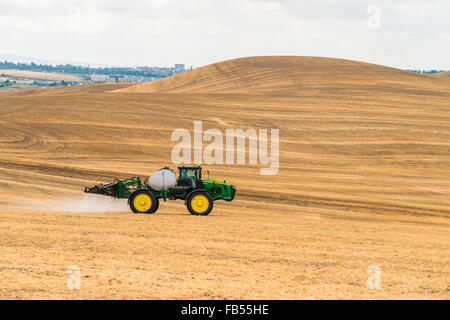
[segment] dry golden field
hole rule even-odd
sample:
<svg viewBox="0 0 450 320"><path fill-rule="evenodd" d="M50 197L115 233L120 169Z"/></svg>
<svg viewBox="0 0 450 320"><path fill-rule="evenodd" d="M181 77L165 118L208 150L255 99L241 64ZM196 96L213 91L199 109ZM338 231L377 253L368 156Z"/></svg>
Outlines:
<svg viewBox="0 0 450 320"><path fill-rule="evenodd" d="M346 60L305 57L255 57L222 62L148 84L94 85L79 87L42 89L0 93L0 299L96 299L166 299L259 299L450 299L450 79L411 73L391 68ZM262 176L255 165L208 165L212 178L225 179L239 187L233 203L216 202L213 212L208 217L190 216L181 201L162 203L154 215L135 215L129 212L124 201L84 196L82 187L134 175L147 176L164 165L174 167L169 157L174 144L170 139L173 130L179 128L193 130L193 120L203 120L203 128L280 128L280 170L276 176ZM81 290L68 290L66 269L74 264L81 269ZM373 264L381 269L381 289L367 288L368 269Z"/></svg>
<svg viewBox="0 0 450 320"><path fill-rule="evenodd" d="M446 71L438 73L435 75L442 76L450 76L450 71Z"/></svg>
<svg viewBox="0 0 450 320"><path fill-rule="evenodd" d="M60 81L64 80L65 81L79 81L83 80L83 77L79 75L70 74L56 73L40 72L21 70L7 69L9 70L0 70L0 75L3 74L13 77L44 80Z"/></svg>

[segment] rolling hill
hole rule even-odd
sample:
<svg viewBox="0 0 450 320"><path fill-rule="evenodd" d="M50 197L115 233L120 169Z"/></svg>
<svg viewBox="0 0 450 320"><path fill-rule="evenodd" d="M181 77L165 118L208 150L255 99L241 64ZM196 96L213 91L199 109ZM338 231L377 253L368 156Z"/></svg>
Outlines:
<svg viewBox="0 0 450 320"><path fill-rule="evenodd" d="M444 88L448 87L448 83L437 80L432 77L427 77L397 69L366 63L348 60L312 57L298 57L274 56L272 57L255 57L235 59L213 64L157 81L135 85L118 91L121 92L170 92L177 93L246 92L256 92L267 93L271 92L286 93L307 89L326 89L331 87L335 90L348 88L352 89L361 85L365 86L365 90L377 88L389 85L393 89L408 85L412 89L416 87L421 88L429 86Z"/></svg>
<svg viewBox="0 0 450 320"><path fill-rule="evenodd" d="M450 198L450 79L419 74L366 63L338 59L307 57L251 57L220 62L151 83L99 85L42 89L0 93L0 242L2 246L0 265L0 298L275 298L449 298ZM148 176L162 166L171 165L172 131L179 128L193 130L194 120L203 120L203 129L256 128L280 128L280 171L274 176L260 176L259 165L209 165L211 176L238 185L236 200L229 204L217 202L209 217L190 217L182 202L162 202L156 215L132 215L124 205L115 211L103 199L84 209L83 186L135 175ZM79 265L83 276L81 292L73 292L65 288L68 265ZM366 285L370 265L378 265L382 273L382 290L369 290Z"/></svg>
<svg viewBox="0 0 450 320"><path fill-rule="evenodd" d="M443 71L445 72L440 72L435 75L439 76L448 76L446 77L450 76L450 71Z"/></svg>

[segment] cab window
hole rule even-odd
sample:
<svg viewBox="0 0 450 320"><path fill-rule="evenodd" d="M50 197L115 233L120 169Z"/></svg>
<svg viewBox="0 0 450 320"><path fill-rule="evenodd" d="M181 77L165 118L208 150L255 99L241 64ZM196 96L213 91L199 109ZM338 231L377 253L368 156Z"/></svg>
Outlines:
<svg viewBox="0 0 450 320"><path fill-rule="evenodd" d="M195 169L181 169L180 172L180 178L188 178L191 180L193 188L194 187L195 187L197 179L197 170Z"/></svg>

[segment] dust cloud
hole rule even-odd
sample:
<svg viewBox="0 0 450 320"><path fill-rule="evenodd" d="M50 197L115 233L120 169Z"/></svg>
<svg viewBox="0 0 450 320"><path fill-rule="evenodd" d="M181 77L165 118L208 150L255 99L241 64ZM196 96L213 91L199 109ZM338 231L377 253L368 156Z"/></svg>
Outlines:
<svg viewBox="0 0 450 320"><path fill-rule="evenodd" d="M81 197L69 197L57 199L34 199L25 205L15 203L10 205L11 209L16 209L37 211L60 212L83 213L92 213L115 212L126 212L130 210L125 199L115 199L97 195L85 195Z"/></svg>

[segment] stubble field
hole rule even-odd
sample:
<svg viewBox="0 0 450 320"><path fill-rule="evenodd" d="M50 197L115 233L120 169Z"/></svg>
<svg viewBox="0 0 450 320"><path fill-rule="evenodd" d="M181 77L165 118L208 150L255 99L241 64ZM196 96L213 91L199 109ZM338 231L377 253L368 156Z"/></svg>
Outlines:
<svg viewBox="0 0 450 320"><path fill-rule="evenodd" d="M266 298L270 299L413 298L433 299L450 297L450 82L448 78L414 74L390 68L345 60L304 57L258 57L227 61L148 84L98 85L8 92L0 93L0 297L9 299L78 298L199 299ZM280 170L276 176L262 176L255 165L208 165L212 178L225 179L239 187L233 203L217 202L209 217L191 217L182 202L163 202L155 215L133 215L123 202L110 204L106 199L84 198L82 187L136 175L147 176L166 164L176 169L170 160L172 130L179 128L193 130L193 120L202 120L204 129L217 128L223 132L228 128L280 128ZM68 267L74 265L81 269L81 290L69 290L66 285ZM380 267L381 288L371 290L366 286L368 266Z"/></svg>

